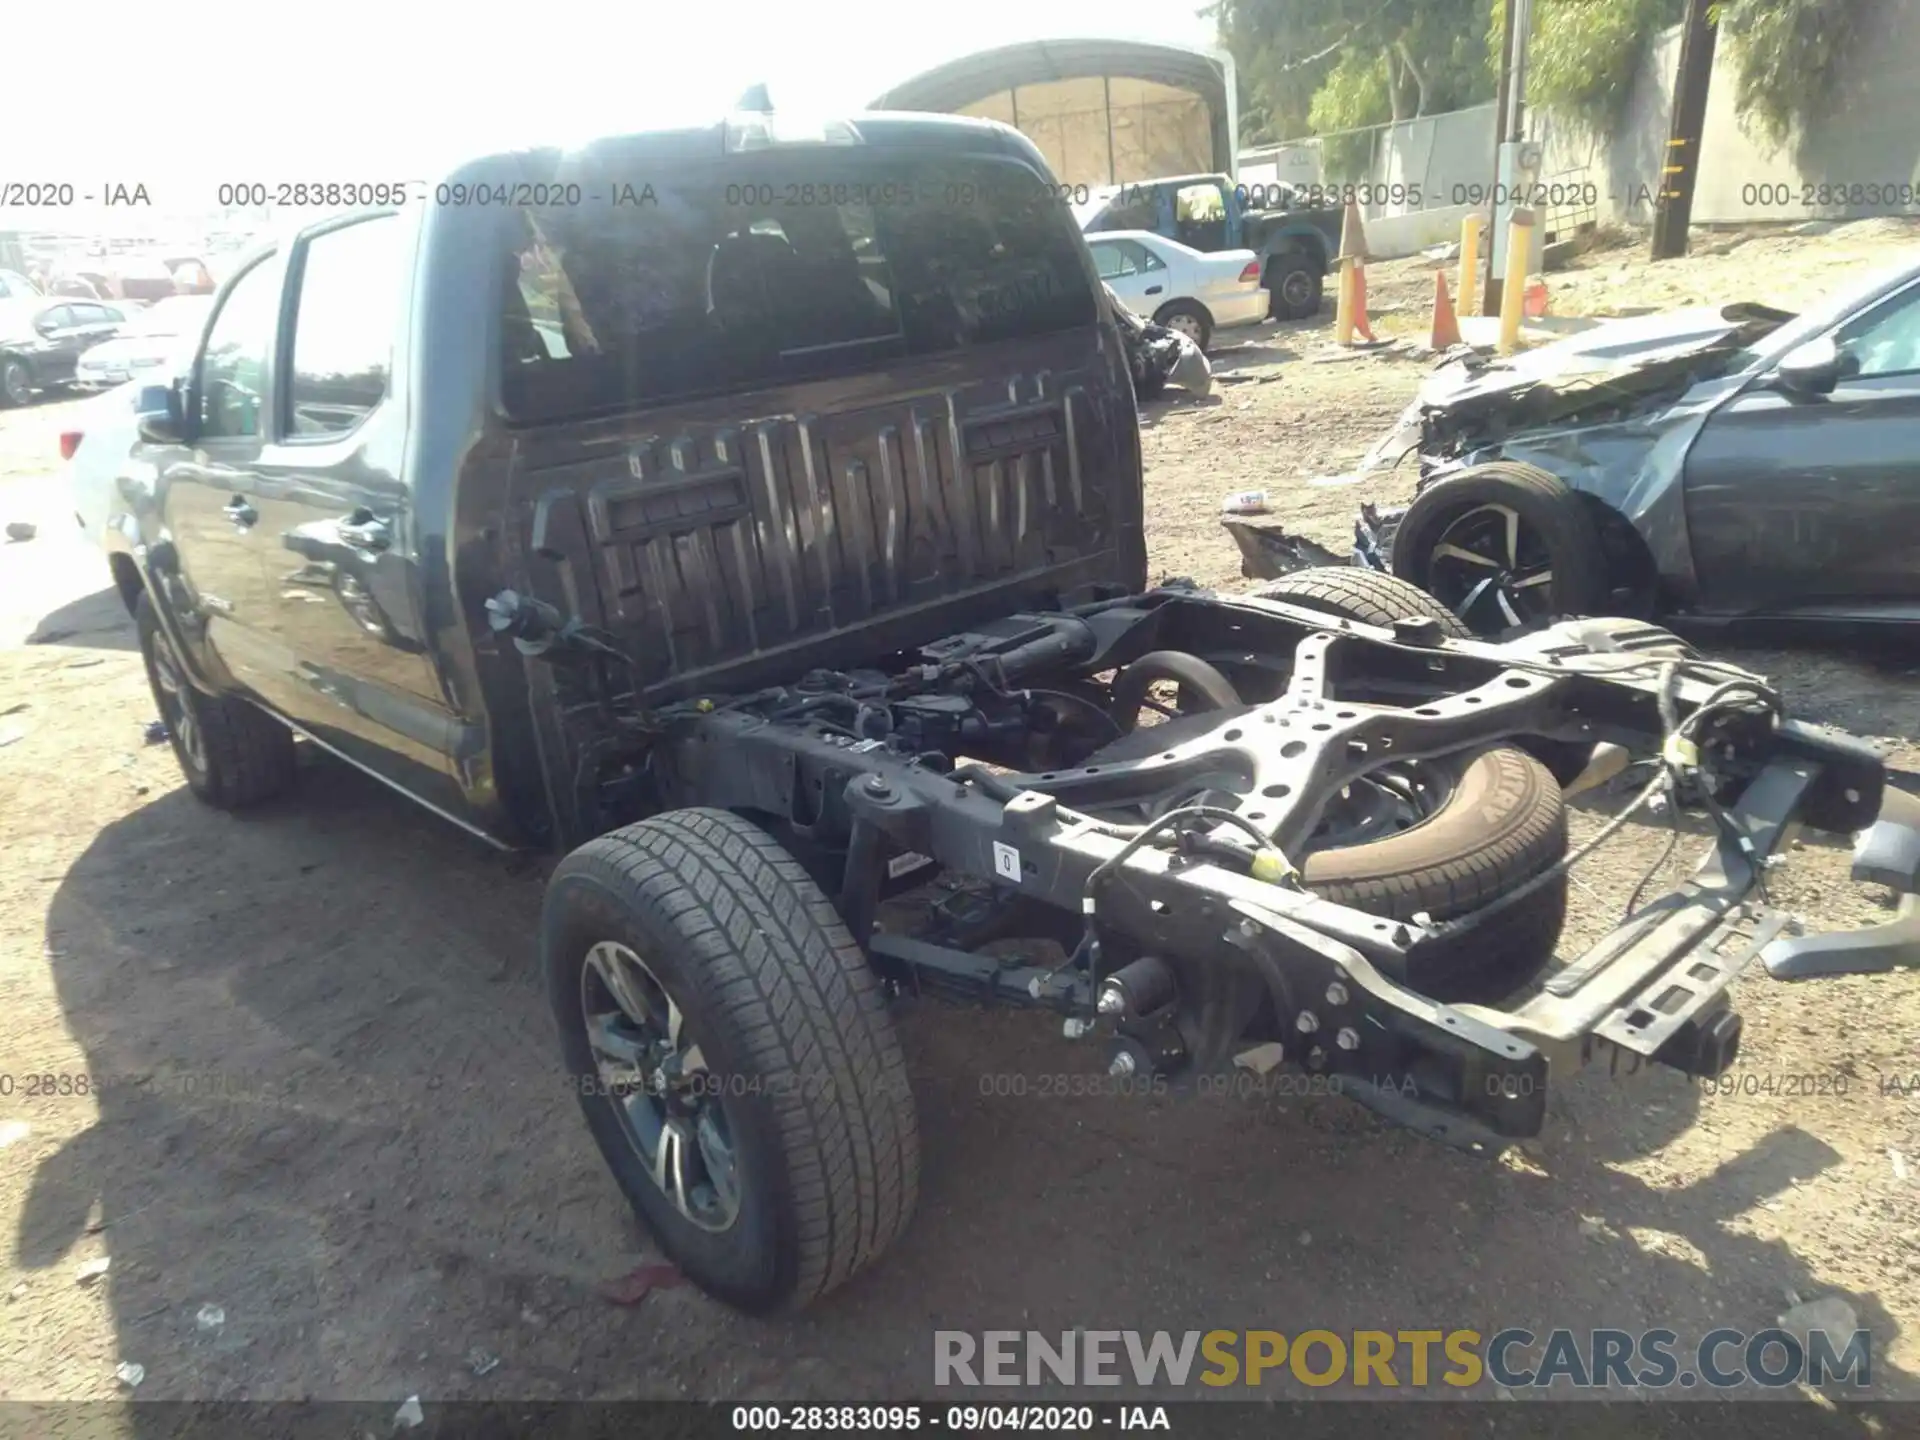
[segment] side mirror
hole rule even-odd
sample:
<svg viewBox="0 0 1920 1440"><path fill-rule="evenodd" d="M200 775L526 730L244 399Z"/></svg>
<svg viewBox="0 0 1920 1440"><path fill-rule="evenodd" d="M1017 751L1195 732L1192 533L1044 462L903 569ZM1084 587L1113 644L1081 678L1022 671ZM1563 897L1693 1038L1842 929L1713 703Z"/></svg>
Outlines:
<svg viewBox="0 0 1920 1440"><path fill-rule="evenodd" d="M1778 388L1790 394L1810 396L1832 393L1843 373L1843 357L1832 337L1823 337L1802 344L1786 354L1777 364L1773 373Z"/></svg>
<svg viewBox="0 0 1920 1440"><path fill-rule="evenodd" d="M137 430L141 439L149 443L167 445L182 443L186 440L184 418L179 388L168 385L148 385L141 388L136 401Z"/></svg>

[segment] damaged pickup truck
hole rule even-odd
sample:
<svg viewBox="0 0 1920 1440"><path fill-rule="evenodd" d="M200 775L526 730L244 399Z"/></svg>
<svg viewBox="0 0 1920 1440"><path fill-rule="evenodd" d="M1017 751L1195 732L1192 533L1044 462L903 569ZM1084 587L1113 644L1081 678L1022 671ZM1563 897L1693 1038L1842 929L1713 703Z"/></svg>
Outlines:
<svg viewBox="0 0 1920 1440"><path fill-rule="evenodd" d="M1755 954L1898 942L1868 934L1785 938L1762 873L1795 824L1866 833L1866 874L1920 890L1917 818L1864 744L1790 721L1768 685L1637 621L1574 622L1495 646L1406 582L1350 568L1295 577L1254 598L1148 584L1138 423L1126 352L1087 251L1032 144L1004 126L940 117L869 116L800 136L761 113L716 126L479 159L446 179L440 203L326 219L248 261L228 283L186 373L148 392L108 543L136 576L139 642L174 751L195 795L234 808L298 787L297 733L495 845L556 851L539 936L562 1064L613 1177L676 1264L708 1292L748 1310L809 1303L875 1260L907 1225L920 1176L917 1118L890 1006L924 993L1051 1011L1117 1084L1156 1094L1212 1072L1290 1064L1434 1139L1488 1152L1541 1131L1549 1082L1591 1057L1715 1076L1732 1063L1742 1031L1728 989ZM1650 766L1626 814L1660 796L1704 807L1718 837L1697 873L1570 964L1555 966L1571 852L1563 796L1617 772L1632 753Z"/></svg>
<svg viewBox="0 0 1920 1440"><path fill-rule="evenodd" d="M1356 530L1356 559L1425 587L1481 634L1496 635L1567 614L1623 613L1706 629L1738 622L1808 627L1920 621L1920 266L1909 263L1800 318L1752 304L1618 320L1501 362L1471 357L1441 366L1362 470L1419 460L1421 489L1404 512L1364 511Z"/></svg>

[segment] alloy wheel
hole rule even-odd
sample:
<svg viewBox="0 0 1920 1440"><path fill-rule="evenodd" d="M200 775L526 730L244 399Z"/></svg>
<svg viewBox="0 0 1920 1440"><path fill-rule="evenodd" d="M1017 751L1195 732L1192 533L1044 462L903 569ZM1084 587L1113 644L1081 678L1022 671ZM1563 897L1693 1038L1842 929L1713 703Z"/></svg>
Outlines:
<svg viewBox="0 0 1920 1440"><path fill-rule="evenodd" d="M602 1092L609 1098L651 1181L686 1219L702 1230L721 1233L736 1223L741 1207L739 1163L721 1098L719 1078L709 1070L697 1040L688 1033L681 1008L641 957L622 942L605 941L592 945L581 973L581 1009Z"/></svg>
<svg viewBox="0 0 1920 1440"><path fill-rule="evenodd" d="M1449 522L1428 556L1428 589L1477 633L1495 633L1552 617L1555 612L1552 561L1543 538L1511 507L1489 503L1467 510Z"/></svg>
<svg viewBox="0 0 1920 1440"><path fill-rule="evenodd" d="M204 773L207 767L204 739L187 682L164 632L155 631L151 659L154 685L163 723L184 759L196 773Z"/></svg>

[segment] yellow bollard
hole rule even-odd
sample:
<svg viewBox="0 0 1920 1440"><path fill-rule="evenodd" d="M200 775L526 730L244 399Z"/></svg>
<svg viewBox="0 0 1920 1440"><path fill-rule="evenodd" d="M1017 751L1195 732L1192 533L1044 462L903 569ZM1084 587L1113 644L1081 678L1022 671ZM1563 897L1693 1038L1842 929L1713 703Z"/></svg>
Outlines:
<svg viewBox="0 0 1920 1440"><path fill-rule="evenodd" d="M1335 343L1343 347L1352 344L1354 329L1354 287L1353 282L1357 261L1349 258L1340 260L1336 302Z"/></svg>
<svg viewBox="0 0 1920 1440"><path fill-rule="evenodd" d="M1506 246L1506 260L1501 301L1498 354L1511 355L1518 349L1520 325L1523 313L1534 218L1531 209L1516 206L1511 215Z"/></svg>
<svg viewBox="0 0 1920 1440"><path fill-rule="evenodd" d="M1479 249L1483 218L1477 211L1463 217L1460 246L1459 271L1455 298L1456 314L1469 315L1477 313L1475 306L1479 275Z"/></svg>

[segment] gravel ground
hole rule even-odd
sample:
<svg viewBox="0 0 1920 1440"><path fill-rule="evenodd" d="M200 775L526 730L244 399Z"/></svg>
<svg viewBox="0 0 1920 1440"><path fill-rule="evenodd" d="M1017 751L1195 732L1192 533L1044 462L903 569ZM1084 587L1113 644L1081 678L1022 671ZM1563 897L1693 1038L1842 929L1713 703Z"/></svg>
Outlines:
<svg viewBox="0 0 1920 1440"><path fill-rule="evenodd" d="M64 403L0 415L0 519L39 518L40 537L0 551L0 1070L16 1077L0 1103L0 1398L109 1396L122 1361L145 1366L140 1398L806 1397L833 1400L930 1393L933 1329L1578 1327L1763 1328L1796 1301L1840 1296L1874 1335L1877 1389L1913 1396L1920 1367L1920 1103L1886 1084L1919 1073L1920 980L1912 975L1738 986L1747 1038L1730 1094L1708 1094L1672 1072L1556 1081L1546 1135L1495 1164L1437 1148L1328 1096L1130 1101L1059 1095L1047 1077L1099 1068L1043 1019L923 1003L901 1012L926 1151L920 1212L888 1262L800 1320L745 1321L684 1288L614 1308L598 1287L650 1258L559 1082L531 944L545 865L494 856L343 767L314 758L293 799L240 820L195 805L164 747L142 743L152 711L130 635L96 558L72 538L50 462ZM1337 544L1361 492L1398 500L1391 477L1363 491L1308 482L1350 464L1408 400L1423 367L1398 355L1321 363L1323 327L1270 328L1226 355L1214 403L1157 406L1146 418L1149 530L1156 571L1238 588L1237 555L1214 514L1225 491L1269 487L1298 528ZM1879 736L1912 768L1917 687L1900 658L1749 651L1803 713ZM1717 293L1730 273L1759 286L1838 281L1909 237L1748 238L1738 251L1652 270L1640 291ZM1882 917L1887 897L1850 885L1844 847L1811 837L1775 883L1780 903L1827 927ZM1665 833L1634 824L1581 873L1563 956L1605 931ZM1555 290L1639 305L1630 253L1595 255ZM1384 268L1374 291L1388 303L1432 284L1418 263ZM54 1095L26 1096L25 1075L55 1076ZM1425 319L1410 309L1380 317L1411 334ZM1276 1374L1269 1393L1308 1394Z"/></svg>

